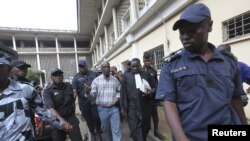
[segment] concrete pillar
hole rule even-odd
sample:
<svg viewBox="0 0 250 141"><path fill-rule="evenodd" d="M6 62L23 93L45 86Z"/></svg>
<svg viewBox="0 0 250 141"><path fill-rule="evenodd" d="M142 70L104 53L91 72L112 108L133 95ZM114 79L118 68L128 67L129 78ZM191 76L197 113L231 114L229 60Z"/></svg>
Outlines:
<svg viewBox="0 0 250 141"><path fill-rule="evenodd" d="M115 39L119 38L118 37L118 28L117 17L116 10L113 6L112 10L113 22L114 27L114 31Z"/></svg>
<svg viewBox="0 0 250 141"><path fill-rule="evenodd" d="M98 57L101 57L103 53L104 49L105 51L104 47L102 37L99 37L99 44L100 52L100 56Z"/></svg>
<svg viewBox="0 0 250 141"><path fill-rule="evenodd" d="M97 61L96 49L94 49L94 60L95 64L94 62L95 65L97 63L96 59Z"/></svg>
<svg viewBox="0 0 250 141"><path fill-rule="evenodd" d="M16 47L15 35L13 34L12 36L13 48L15 51L17 50Z"/></svg>
<svg viewBox="0 0 250 141"><path fill-rule="evenodd" d="M76 37L74 37L74 46L75 56L76 68L77 72L79 72L78 63L78 59L77 48L77 44Z"/></svg>
<svg viewBox="0 0 250 141"><path fill-rule="evenodd" d="M105 2L106 1L102 0L102 13L103 13L105 6Z"/></svg>
<svg viewBox="0 0 250 141"><path fill-rule="evenodd" d="M60 70L60 61L59 50L58 39L59 38L55 37L56 47L57 61L58 67Z"/></svg>
<svg viewBox="0 0 250 141"><path fill-rule="evenodd" d="M96 48L97 60L98 61L100 57L100 53L99 50L100 52L98 44L96 44Z"/></svg>
<svg viewBox="0 0 250 141"><path fill-rule="evenodd" d="M36 50L37 62L38 70L41 70L40 61L39 51L38 44L38 39L36 34L35 36L35 40Z"/></svg>
<svg viewBox="0 0 250 141"><path fill-rule="evenodd" d="M109 48L110 48L109 45L108 35L108 31L106 30L108 30L106 25L104 26L104 30L105 44L105 48L102 49L104 49L104 53L108 52ZM111 37L110 36L110 38L111 38Z"/></svg>
<svg viewBox="0 0 250 141"><path fill-rule="evenodd" d="M98 24L100 21L100 14L101 13L97 12L97 16Z"/></svg>
<svg viewBox="0 0 250 141"><path fill-rule="evenodd" d="M39 52L39 48L37 35L35 35L35 40L36 50L37 62L38 70L41 71L40 57ZM40 85L44 84L43 83L42 81L42 77L41 74L39 80L40 78Z"/></svg>
<svg viewBox="0 0 250 141"><path fill-rule="evenodd" d="M91 57L92 55L92 67L94 64L94 53L92 53Z"/></svg>
<svg viewBox="0 0 250 141"><path fill-rule="evenodd" d="M131 24L135 23L137 20L137 7L136 4L137 6L136 2L138 1L134 0L130 0L130 18Z"/></svg>

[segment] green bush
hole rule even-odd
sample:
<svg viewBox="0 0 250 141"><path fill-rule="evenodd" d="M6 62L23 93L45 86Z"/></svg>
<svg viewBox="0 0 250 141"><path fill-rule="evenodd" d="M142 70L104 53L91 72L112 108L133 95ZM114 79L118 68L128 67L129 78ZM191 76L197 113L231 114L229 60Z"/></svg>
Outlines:
<svg viewBox="0 0 250 141"><path fill-rule="evenodd" d="M39 83L40 77L40 72L36 70L34 70L31 68L29 68L27 74L27 78L31 80L32 81Z"/></svg>

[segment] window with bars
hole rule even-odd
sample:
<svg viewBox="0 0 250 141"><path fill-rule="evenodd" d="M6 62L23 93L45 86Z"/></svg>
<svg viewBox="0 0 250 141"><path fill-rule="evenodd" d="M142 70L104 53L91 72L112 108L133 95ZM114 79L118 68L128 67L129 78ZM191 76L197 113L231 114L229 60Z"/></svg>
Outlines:
<svg viewBox="0 0 250 141"><path fill-rule="evenodd" d="M164 49L163 45L161 45L148 51L146 52L150 54L151 54L152 64L156 70L160 70L162 68L164 60L162 59L164 56Z"/></svg>
<svg viewBox="0 0 250 141"><path fill-rule="evenodd" d="M223 41L227 41L231 39L235 39L248 35L250 35L250 11L247 12L232 18L222 23L223 27Z"/></svg>

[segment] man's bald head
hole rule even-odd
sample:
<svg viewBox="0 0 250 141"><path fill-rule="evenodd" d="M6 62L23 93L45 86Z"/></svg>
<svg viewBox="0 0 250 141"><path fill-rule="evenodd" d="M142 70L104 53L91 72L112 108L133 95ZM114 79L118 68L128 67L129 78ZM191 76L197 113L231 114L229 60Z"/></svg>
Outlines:
<svg viewBox="0 0 250 141"><path fill-rule="evenodd" d="M227 44L223 44L221 45L220 45L216 48L220 51L226 51L231 53L231 46Z"/></svg>

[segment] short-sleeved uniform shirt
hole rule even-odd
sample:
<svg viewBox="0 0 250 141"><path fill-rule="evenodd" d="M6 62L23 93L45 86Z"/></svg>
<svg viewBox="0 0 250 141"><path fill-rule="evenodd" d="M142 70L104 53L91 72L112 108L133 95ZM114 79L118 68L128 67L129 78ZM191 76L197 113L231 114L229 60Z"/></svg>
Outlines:
<svg viewBox="0 0 250 141"><path fill-rule="evenodd" d="M80 73L80 72L75 75L72 82L73 89L76 89L78 94L79 105L81 105L83 105L79 107L81 108L84 105L90 103L89 99L86 96L85 98L84 86L86 83L90 87L92 82L98 75L99 74L93 71L89 71L85 74Z"/></svg>
<svg viewBox="0 0 250 141"><path fill-rule="evenodd" d="M242 82L244 82L248 84L249 86L250 84L250 67L246 64L242 62L238 61L238 63L240 71Z"/></svg>
<svg viewBox="0 0 250 141"><path fill-rule="evenodd" d="M230 57L222 54L210 43L209 47L212 51L212 56L206 63L199 55L193 54L183 49L179 56L165 63L161 71L156 97L156 99L160 99L176 103L179 112L181 124L186 134L190 140L195 141L207 140L207 125L214 124L240 124L239 118L235 111L232 107L231 102L232 98L237 97L244 93L237 65L237 61Z"/></svg>
<svg viewBox="0 0 250 141"><path fill-rule="evenodd" d="M47 108L54 108L60 115L66 119L67 119L74 115L75 111L74 110L73 103L74 105L73 89L70 83L66 82L64 82L62 87L58 87L54 84L53 83L44 90L44 94L43 95L44 99L44 103Z"/></svg>

